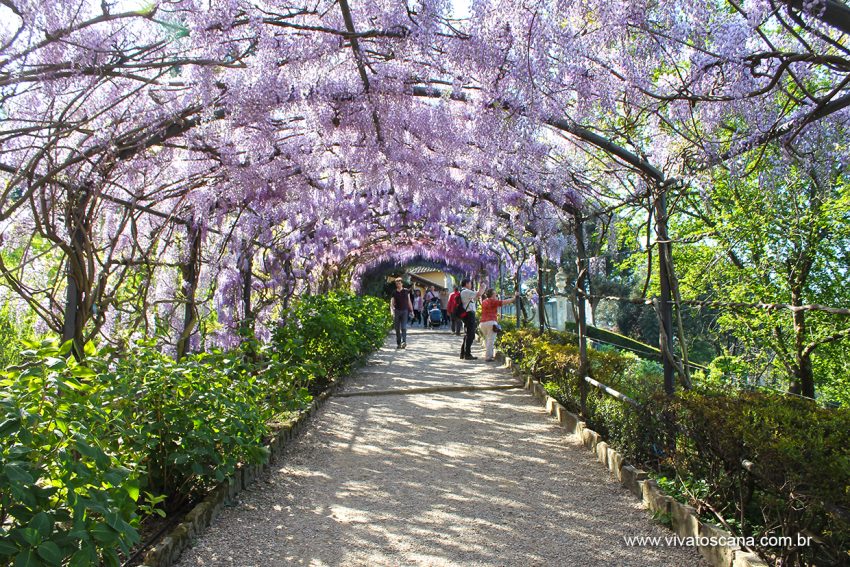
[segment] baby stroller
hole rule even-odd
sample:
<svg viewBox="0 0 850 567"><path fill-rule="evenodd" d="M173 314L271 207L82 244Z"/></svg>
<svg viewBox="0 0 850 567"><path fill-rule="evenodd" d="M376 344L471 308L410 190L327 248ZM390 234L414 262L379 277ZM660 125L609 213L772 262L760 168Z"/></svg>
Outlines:
<svg viewBox="0 0 850 567"><path fill-rule="evenodd" d="M438 299L435 299L428 303L428 322L430 327L435 328L442 326L443 322L443 316L440 303Z"/></svg>

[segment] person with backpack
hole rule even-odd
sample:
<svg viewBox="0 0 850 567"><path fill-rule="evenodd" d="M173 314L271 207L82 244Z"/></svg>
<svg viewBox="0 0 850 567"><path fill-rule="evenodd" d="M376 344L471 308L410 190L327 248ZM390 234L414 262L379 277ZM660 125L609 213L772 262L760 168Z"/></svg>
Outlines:
<svg viewBox="0 0 850 567"><path fill-rule="evenodd" d="M465 329L465 334L461 349L460 358L467 360L475 360L478 358L473 356L471 350L474 339L477 326L476 317L476 303L483 294L485 290L483 284L477 292L472 289L472 281L468 278L464 278L461 283L460 298L460 306L456 308L456 312L462 318Z"/></svg>
<svg viewBox="0 0 850 567"><path fill-rule="evenodd" d="M391 313L393 316L394 326L397 342L397 349L406 349L406 332L408 319L413 312L413 305L410 290L403 288L403 280L400 278L395 278L395 284L396 288L393 293L390 302Z"/></svg>
<svg viewBox="0 0 850 567"><path fill-rule="evenodd" d="M460 300L460 293L459 288L455 285L453 293L449 296L447 304L447 313L451 321L451 332L460 337L463 321L461 317L455 315L455 310Z"/></svg>
<svg viewBox="0 0 850 567"><path fill-rule="evenodd" d="M496 299L493 288L488 288L484 294L482 304L482 310L480 326L484 335L485 345L485 361L490 361L494 360L494 350L498 315L497 311L499 307L513 303L518 298L518 291L513 298L506 300Z"/></svg>

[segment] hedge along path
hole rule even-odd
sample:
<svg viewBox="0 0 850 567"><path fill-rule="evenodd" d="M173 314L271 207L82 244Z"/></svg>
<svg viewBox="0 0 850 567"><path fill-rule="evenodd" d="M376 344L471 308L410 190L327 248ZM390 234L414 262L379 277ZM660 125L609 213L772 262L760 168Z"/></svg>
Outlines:
<svg viewBox="0 0 850 567"><path fill-rule="evenodd" d="M575 436L567 435L505 369L482 361L459 361L460 337L412 330L407 350L395 350L394 337L318 411L300 438L288 448L281 459L231 507L226 508L182 559L180 566L373 565L707 565L694 549L669 547L626 547L623 536L672 536L672 531L654 523L637 501L587 452Z"/></svg>

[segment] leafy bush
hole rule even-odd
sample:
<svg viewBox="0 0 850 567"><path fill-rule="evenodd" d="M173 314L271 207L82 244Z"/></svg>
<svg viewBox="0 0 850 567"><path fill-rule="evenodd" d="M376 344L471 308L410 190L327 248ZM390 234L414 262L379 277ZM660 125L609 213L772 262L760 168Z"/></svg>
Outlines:
<svg viewBox="0 0 850 567"><path fill-rule="evenodd" d="M663 479L671 472L676 480L665 480L709 518L722 521L743 536L814 534L818 543L805 548L761 550L767 560L779 559L783 564L847 564L850 560L847 552L850 534L850 409L827 410L808 400L739 390L716 378L704 380L699 390L688 391L671 400L663 392L662 367L653 361L641 359L635 355L589 350L591 372L596 379L640 402L639 409L592 388L587 391L585 419L631 462L655 469ZM501 347L525 372L543 381L548 392L571 410L579 413L581 402L577 338L564 333L539 333L525 329L507 333L500 338Z"/></svg>
<svg viewBox="0 0 850 567"><path fill-rule="evenodd" d="M347 372L353 362L382 344L391 325L391 319L384 302L372 296L360 297L347 293L333 292L328 294L301 297L294 303L286 325L277 330L273 339L273 347L281 359L288 359L291 364L305 364L311 367L315 378L312 388L314 392L321 391L332 377Z"/></svg>
<svg viewBox="0 0 850 567"><path fill-rule="evenodd" d="M92 370L66 357L70 349L70 341L62 347L46 342L21 353L22 365L5 370L1 384L3 391L0 401L0 552L0 559L18 566L69 565L118 564L117 548L126 550L138 541L136 505L140 489L137 453L123 453L119 437L131 428L122 414L114 410L123 393L100 381Z"/></svg>
<svg viewBox="0 0 850 567"><path fill-rule="evenodd" d="M685 392L679 398L677 412L681 433L675 460L676 469L706 480L712 488L711 494L700 504L720 510L733 519L745 535L763 535L816 534L820 542L809 547L770 550L788 565L800 559L809 564L838 564L850 560L846 550L850 547L850 417L849 409L825 409L808 400L753 392L739 392L732 395Z"/></svg>
<svg viewBox="0 0 850 567"><path fill-rule="evenodd" d="M278 330L270 346L247 340L235 351L194 354L177 362L166 356L151 342L123 352L97 351L87 344L84 365L69 357L70 345L28 343L30 348L15 357L23 362L2 372L0 402L0 564L33 567L61 565L119 565L119 549L126 553L139 539L138 527L146 515L165 512L157 506L164 501L168 512L233 473L240 463L259 463L267 457L262 441L274 416L302 408L311 400L308 388L327 381L329 374L346 371L355 361L383 343L390 324L385 304L374 298L359 298L345 293L299 300L289 324Z"/></svg>
<svg viewBox="0 0 850 567"><path fill-rule="evenodd" d="M267 431L265 424L271 416L270 406L265 403L265 384L255 364L242 351L204 353L187 357L178 362L164 355L152 345L142 345L101 371L100 376L130 394L117 407L130 427L123 434L126 449L144 456L145 488L152 493L173 495L168 507L175 508L187 497L209 488L232 474L239 463L260 463L266 457L261 442Z"/></svg>
<svg viewBox="0 0 850 567"><path fill-rule="evenodd" d="M21 353L26 348L23 341L32 341L34 338L31 322L22 324L16 321L13 315L11 307L7 302L0 307L0 368L5 368L14 364L18 364L21 360Z"/></svg>

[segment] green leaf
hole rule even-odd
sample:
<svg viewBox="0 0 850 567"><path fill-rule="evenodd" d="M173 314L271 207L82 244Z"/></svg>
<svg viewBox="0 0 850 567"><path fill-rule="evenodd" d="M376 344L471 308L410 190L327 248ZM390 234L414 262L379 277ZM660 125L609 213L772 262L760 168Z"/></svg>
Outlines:
<svg viewBox="0 0 850 567"><path fill-rule="evenodd" d="M90 531L94 539L99 543L107 545L114 544L118 538L117 532L105 524L100 523L94 526Z"/></svg>
<svg viewBox="0 0 850 567"><path fill-rule="evenodd" d="M60 357L49 357L45 359L45 365L52 370L61 370L67 367L67 359Z"/></svg>
<svg viewBox="0 0 850 567"><path fill-rule="evenodd" d="M30 527L36 530L42 539L48 538L51 534L53 530L53 521L48 514L42 511L42 512L37 513L29 523L29 527Z"/></svg>
<svg viewBox="0 0 850 567"><path fill-rule="evenodd" d="M72 375L78 378L92 378L96 376L96 373L86 366L81 365L77 365L71 370Z"/></svg>
<svg viewBox="0 0 850 567"><path fill-rule="evenodd" d="M121 563L116 551L113 549L104 549L102 555L102 563L107 567L120 567Z"/></svg>
<svg viewBox="0 0 850 567"><path fill-rule="evenodd" d="M11 542L4 538L5 539L0 539L0 557L5 556L12 556L18 553L19 548Z"/></svg>
<svg viewBox="0 0 850 567"><path fill-rule="evenodd" d="M8 462L4 468L4 472L12 482L24 484L32 484L36 481L31 474L26 469L22 463L12 462Z"/></svg>
<svg viewBox="0 0 850 567"><path fill-rule="evenodd" d="M72 351L74 343L73 339L69 339L62 344L58 352L62 356L67 356Z"/></svg>
<svg viewBox="0 0 850 567"><path fill-rule="evenodd" d="M107 525L118 531L120 530L119 526L120 518L119 514L116 512L110 512L105 515L105 520Z"/></svg>
<svg viewBox="0 0 850 567"><path fill-rule="evenodd" d="M140 484L136 481L129 481L124 484L124 488L125 488L128 494L133 501L138 501L140 494Z"/></svg>
<svg viewBox="0 0 850 567"><path fill-rule="evenodd" d="M12 531L18 534L24 542L28 544L33 547L38 546L41 542L41 538L38 531L34 528L28 527L22 527Z"/></svg>
<svg viewBox="0 0 850 567"><path fill-rule="evenodd" d="M59 547L53 541L46 541L39 546L37 550L39 556L50 565L61 566L63 558L63 555Z"/></svg>
<svg viewBox="0 0 850 567"><path fill-rule="evenodd" d="M75 443L75 447L81 454L94 460L98 466L103 467L108 465L109 460L106 454L98 447L94 447L88 444L80 438L78 438Z"/></svg>
<svg viewBox="0 0 850 567"><path fill-rule="evenodd" d="M37 557L35 550L26 550L18 555L15 560L14 567L41 567L45 564Z"/></svg>
<svg viewBox="0 0 850 567"><path fill-rule="evenodd" d="M95 547L88 543L84 543L81 549L72 556L69 563L69 567L88 567L97 564L97 555L95 549Z"/></svg>
<svg viewBox="0 0 850 567"><path fill-rule="evenodd" d="M20 427L20 418L15 417L7 419L0 424L0 437L6 437L10 435Z"/></svg>

